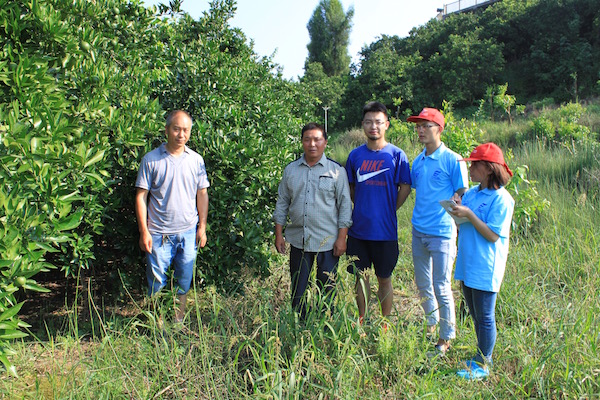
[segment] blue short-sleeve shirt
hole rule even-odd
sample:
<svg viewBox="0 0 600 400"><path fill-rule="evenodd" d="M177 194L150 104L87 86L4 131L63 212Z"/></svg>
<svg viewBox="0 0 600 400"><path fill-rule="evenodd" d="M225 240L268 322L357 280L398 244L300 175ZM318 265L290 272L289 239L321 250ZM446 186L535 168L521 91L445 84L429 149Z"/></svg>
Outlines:
<svg viewBox="0 0 600 400"><path fill-rule="evenodd" d="M490 242L481 235L470 222L461 223L458 238L458 252L456 260L455 279L463 281L466 286L483 291L498 292L504 276L509 247L509 236L514 206L514 200L504 187L497 190L484 189L477 186L468 190L463 197L462 204L472 210L499 238L496 242Z"/></svg>
<svg viewBox="0 0 600 400"><path fill-rule="evenodd" d="M396 207L399 184L411 185L410 168L407 156L403 150L389 143L378 151L370 150L365 143L350 152L346 164L349 183L354 186L354 207L352 217L353 223L348 235L361 240L386 241L398 240Z"/></svg>
<svg viewBox="0 0 600 400"><path fill-rule="evenodd" d="M439 201L450 199L457 190L468 187L468 179L466 163L457 161L462 158L456 153L449 149L442 143L436 151L427 156L425 150L414 159L411 171L412 185L416 193L415 203L411 223L418 232L429 235L450 238L454 236L456 227L450 215L440 206Z"/></svg>

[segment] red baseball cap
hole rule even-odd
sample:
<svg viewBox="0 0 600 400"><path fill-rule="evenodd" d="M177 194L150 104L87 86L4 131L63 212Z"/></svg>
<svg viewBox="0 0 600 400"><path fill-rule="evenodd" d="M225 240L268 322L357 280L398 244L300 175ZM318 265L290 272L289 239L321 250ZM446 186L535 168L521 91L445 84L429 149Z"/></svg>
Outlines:
<svg viewBox="0 0 600 400"><path fill-rule="evenodd" d="M514 175L505 162L502 151L496 144L490 142L478 146L471 152L470 157L458 161L486 161L499 164L505 167L510 176Z"/></svg>
<svg viewBox="0 0 600 400"><path fill-rule="evenodd" d="M445 125L445 121L444 117L438 109L432 108L423 108L423 109L418 116L412 116L407 119L408 122L431 121L439 125L443 129Z"/></svg>

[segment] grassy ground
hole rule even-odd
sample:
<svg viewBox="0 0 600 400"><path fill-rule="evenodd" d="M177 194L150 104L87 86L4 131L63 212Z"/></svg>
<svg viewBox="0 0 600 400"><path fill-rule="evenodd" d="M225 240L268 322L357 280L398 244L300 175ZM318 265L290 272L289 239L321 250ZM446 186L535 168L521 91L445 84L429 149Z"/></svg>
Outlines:
<svg viewBox="0 0 600 400"><path fill-rule="evenodd" d="M20 374L19 378L4 376L0 383L1 398L190 398L223 399L254 398L276 399L483 398L600 398L600 197L597 190L600 165L591 147L580 146L551 148L537 141L514 146L512 165L528 164L540 196L552 204L526 234L512 236L506 275L497 304L498 341L495 350L495 362L491 377L483 382L463 382L454 375L461 362L473 354L476 344L472 323L461 306L460 293L456 290L458 336L446 357L429 357L436 339L424 334L422 314L413 280L410 246L410 216L414 195L399 212L400 259L394 275L395 305L390 328L384 332L377 305L372 296L370 325L356 327L357 313L353 298L353 280L345 270L347 259L341 262L338 279L339 292L333 313L314 312L304 324L297 321L289 306L289 279L285 257L277 255L272 264L272 276L263 281L249 279L244 295L224 296L209 288L192 292L184 327L170 323L172 303L168 295L154 302L133 298L128 302L129 314L109 312L102 306L90 303L93 325L81 329L77 311L65 312L64 322L47 331L44 339L15 342L16 353L12 358ZM420 148L410 142L402 144L412 160ZM492 133L498 137L512 135L511 129L499 127ZM318 291L312 290L311 302L319 303Z"/></svg>

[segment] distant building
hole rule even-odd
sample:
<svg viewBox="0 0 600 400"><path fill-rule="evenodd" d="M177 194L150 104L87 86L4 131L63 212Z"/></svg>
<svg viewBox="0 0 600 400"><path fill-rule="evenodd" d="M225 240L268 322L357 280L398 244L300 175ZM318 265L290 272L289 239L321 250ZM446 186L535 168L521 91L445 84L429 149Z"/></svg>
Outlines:
<svg viewBox="0 0 600 400"><path fill-rule="evenodd" d="M446 18L450 14L460 12L470 12L480 8L486 7L501 0L459 0L451 3L445 4L443 8L437 9L438 14L436 19L442 19Z"/></svg>

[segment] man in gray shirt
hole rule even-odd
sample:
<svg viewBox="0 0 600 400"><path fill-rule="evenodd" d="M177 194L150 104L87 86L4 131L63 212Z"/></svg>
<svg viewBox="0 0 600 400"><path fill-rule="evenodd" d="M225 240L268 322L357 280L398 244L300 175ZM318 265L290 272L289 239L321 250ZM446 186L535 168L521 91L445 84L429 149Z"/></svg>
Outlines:
<svg viewBox="0 0 600 400"><path fill-rule="evenodd" d="M335 274L339 258L346 250L346 238L348 229L352 224L352 207L346 171L341 165L325 156L324 152L327 142L327 136L322 126L315 123L309 123L303 127L301 136L304 153L301 157L286 166L278 190L278 198L273 218L275 225L275 246L282 255L286 252L286 240L291 244L290 259L291 289L292 306L304 320L307 311L304 296L315 257L317 262L317 279L325 298L330 302L334 297ZM285 239L282 233L285 225ZM287 216L290 222L286 226Z"/></svg>
<svg viewBox="0 0 600 400"><path fill-rule="evenodd" d="M167 141L158 148L146 154L142 160L136 182L136 214L140 235L139 246L147 254L147 275L149 295L153 295L167 285L167 270L173 263L174 275L177 281L179 306L175 313L175 322L181 322L185 314L187 295L191 285L198 247L204 247L207 241L206 232L208 205L207 189L209 185L203 158L185 145L191 136L192 117L185 111L178 110L170 113L166 121L166 133Z"/></svg>

